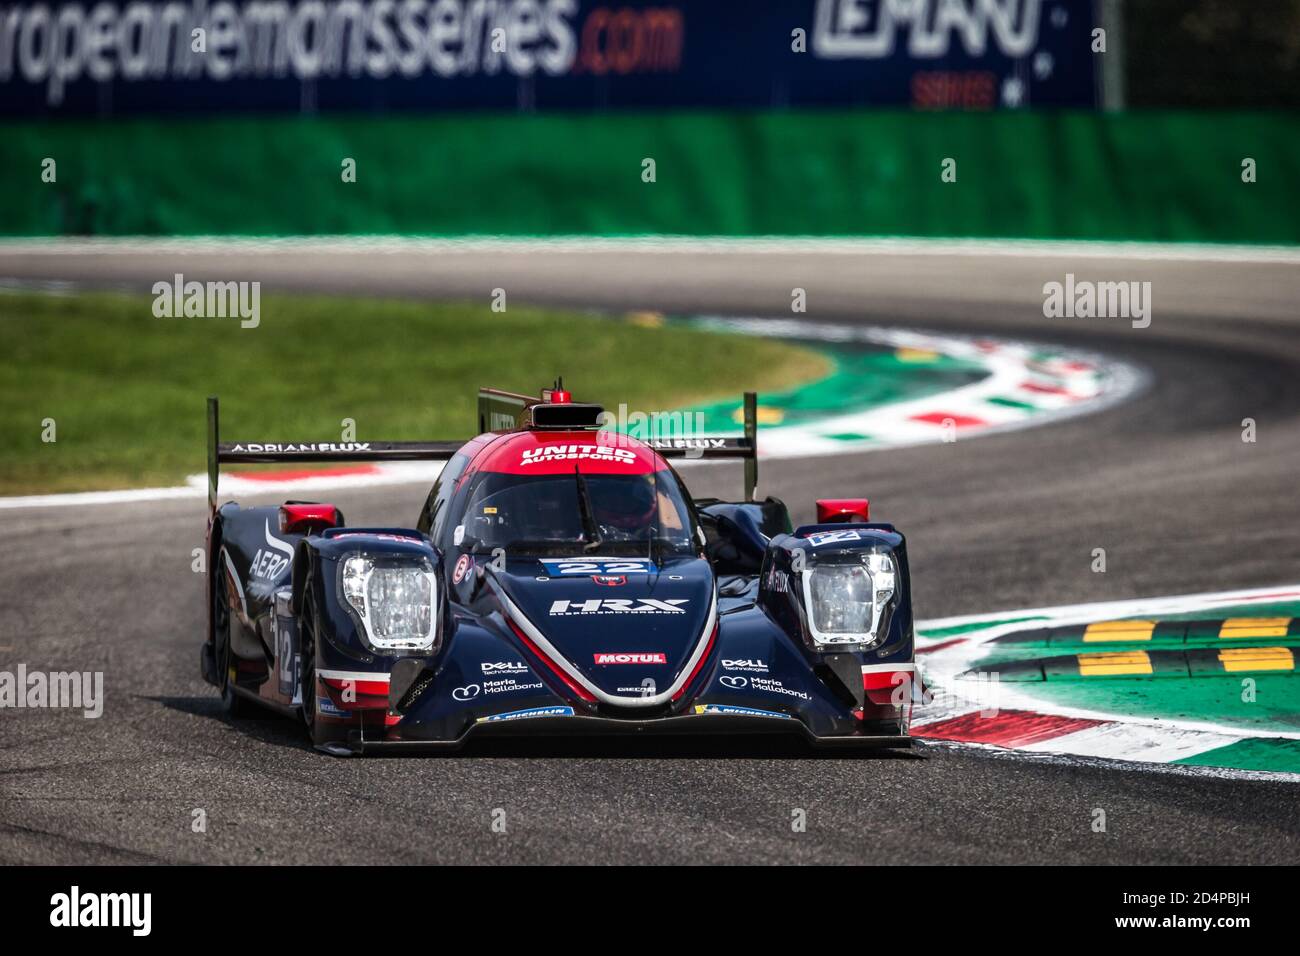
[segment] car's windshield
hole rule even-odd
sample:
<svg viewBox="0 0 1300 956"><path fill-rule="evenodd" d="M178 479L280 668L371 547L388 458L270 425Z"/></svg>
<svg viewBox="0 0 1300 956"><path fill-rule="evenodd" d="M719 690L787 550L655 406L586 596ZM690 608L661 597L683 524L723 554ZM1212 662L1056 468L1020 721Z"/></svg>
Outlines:
<svg viewBox="0 0 1300 956"><path fill-rule="evenodd" d="M569 474L526 476L502 473L483 473L472 479L459 534L461 547L477 551L506 550L543 553L553 551L619 554L646 553L652 546L686 553L694 550L690 514L672 472L636 475L585 474Z"/></svg>

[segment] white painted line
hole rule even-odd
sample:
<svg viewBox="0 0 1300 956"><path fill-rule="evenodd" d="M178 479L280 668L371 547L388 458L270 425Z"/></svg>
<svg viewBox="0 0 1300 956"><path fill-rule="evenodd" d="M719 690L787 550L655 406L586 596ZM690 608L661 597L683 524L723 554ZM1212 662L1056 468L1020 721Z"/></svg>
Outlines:
<svg viewBox="0 0 1300 956"><path fill-rule="evenodd" d="M443 462L394 462L379 466L374 472L352 475L322 475L279 481L258 480L235 473L221 474L219 481L219 497L226 498L237 496L276 495L324 490L342 490L414 483L431 484L443 468ZM206 499L207 475L189 476L186 485L167 488L149 488L77 493L0 497L0 510L28 508L118 504L177 499Z"/></svg>
<svg viewBox="0 0 1300 956"><path fill-rule="evenodd" d="M993 706L1000 711L1014 711L1100 721L1100 725L1013 749L1018 752L1161 763L1192 757L1247 739L1264 738L1300 740L1300 732L1226 725L1210 721L1139 716L1062 705L1032 692L1037 686L1006 681L977 681L957 676L977 666L991 641L1010 632L1047 626L1059 626L1128 617L1151 617L1300 599L1300 585L1292 584L1263 588L1029 609L949 618L917 623L919 648L953 639L949 637L924 638L924 633L957 627L975 627L958 642L922 656L923 684L933 695L933 701L918 708L912 726L919 729L930 723ZM1280 775L1242 771L1247 780ZM1282 774L1282 778L1300 780L1300 775Z"/></svg>
<svg viewBox="0 0 1300 956"><path fill-rule="evenodd" d="M255 255L369 252L388 254L575 253L628 252L688 255L727 253L750 255L872 255L887 256L1083 258L1159 261L1300 264L1300 247L1195 243L1158 243L1069 240L1001 240L909 237L845 238L762 236L745 238L635 235L594 238L583 236L537 236L527 237L471 236L456 238L393 236L255 237L251 236L137 237L81 239L49 238L0 238L0 256L161 254Z"/></svg>
<svg viewBox="0 0 1300 956"><path fill-rule="evenodd" d="M95 505L116 504L188 498L204 498L207 492L186 486L130 489L105 491L0 497L0 510L62 506Z"/></svg>
<svg viewBox="0 0 1300 956"><path fill-rule="evenodd" d="M1037 618L1055 623L1074 623L1080 621L1139 616L1149 614L1188 612L1238 603L1257 603L1271 600L1286 601L1300 600L1300 583L1209 593L1190 594L1034 608L948 617L920 622L917 626L918 631L929 631L1013 619ZM1040 625L1019 622L997 632ZM987 635L980 635L981 640L987 640Z"/></svg>
<svg viewBox="0 0 1300 956"><path fill-rule="evenodd" d="M1016 748L1024 751L1048 753L1065 753L1077 756L1090 756L1146 762L1169 763L1236 743L1251 735L1245 734L1230 735L1119 722L1100 725Z"/></svg>

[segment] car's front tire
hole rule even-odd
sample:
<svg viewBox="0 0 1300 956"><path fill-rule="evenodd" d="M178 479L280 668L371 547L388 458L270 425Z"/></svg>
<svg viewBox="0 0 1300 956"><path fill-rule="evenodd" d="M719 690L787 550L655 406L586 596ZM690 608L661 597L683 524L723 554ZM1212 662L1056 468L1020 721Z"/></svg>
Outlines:
<svg viewBox="0 0 1300 956"><path fill-rule="evenodd" d="M300 636L302 715L312 745L320 749L331 743L340 743L338 732L322 724L317 708L316 648L317 640L317 615L313 601L309 600L300 624Z"/></svg>

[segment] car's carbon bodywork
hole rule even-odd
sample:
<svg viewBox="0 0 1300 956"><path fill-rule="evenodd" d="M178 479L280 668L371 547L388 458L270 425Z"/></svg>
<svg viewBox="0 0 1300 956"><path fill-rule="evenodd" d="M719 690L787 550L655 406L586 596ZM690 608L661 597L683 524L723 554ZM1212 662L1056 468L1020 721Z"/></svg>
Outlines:
<svg viewBox="0 0 1300 956"><path fill-rule="evenodd" d="M819 745L905 746L913 698L913 625L905 539L888 524L837 520L792 530L781 501L689 501L675 471L648 445L619 437L619 447L632 448L653 482L657 523L664 500L682 501L675 539L612 548L554 546L488 549L465 529L477 527L465 509L486 480L522 447L526 465L548 456L557 462L541 466L565 482L572 467L581 504L588 482L621 463L605 464L588 427L533 428L538 401L521 397L523 409L512 422L479 416L499 428L457 448L423 456L448 460L413 528L349 528L333 507L290 502L281 508L215 507L216 463L212 467L214 499L210 527L209 627L202 654L203 672L233 709L255 701L305 718L316 745L337 752L431 752L459 747L470 736L510 734L796 733ZM353 558L359 566L428 570L431 643L398 651L377 646L356 605L344 595L344 565ZM858 571L869 561L890 569L892 590L877 600L879 628L872 640L828 646L813 626L809 576L815 568L844 564ZM214 407L210 450L218 460L239 460L241 445L217 445ZM752 491L753 425L747 433L747 495ZM307 457L278 446L268 455Z"/></svg>

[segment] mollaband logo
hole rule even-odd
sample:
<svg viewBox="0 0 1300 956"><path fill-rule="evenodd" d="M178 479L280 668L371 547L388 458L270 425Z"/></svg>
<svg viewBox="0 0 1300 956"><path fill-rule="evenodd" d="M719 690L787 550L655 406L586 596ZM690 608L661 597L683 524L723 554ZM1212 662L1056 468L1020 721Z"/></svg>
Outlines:
<svg viewBox="0 0 1300 956"><path fill-rule="evenodd" d="M455 700L465 702L472 700L481 694L488 695L525 690L541 690L545 686L541 683L522 683L510 678L495 680L486 680L481 684L472 684L454 689L452 695Z"/></svg>
<svg viewBox="0 0 1300 956"><path fill-rule="evenodd" d="M689 599L674 599L664 600L645 598L640 600L626 599L591 599L583 601L573 601L562 599L554 601L549 612L552 616L603 614L685 614L685 609L679 606L689 603Z"/></svg>
<svg viewBox="0 0 1300 956"><path fill-rule="evenodd" d="M589 459L595 461L617 462L624 464L634 464L637 459L636 454L630 450L594 444L567 444L563 445L549 445L523 451L520 466L525 466L545 462Z"/></svg>
<svg viewBox="0 0 1300 956"><path fill-rule="evenodd" d="M148 936L151 931L152 897L150 893L82 893L75 884L68 893L56 893L51 898L50 925L57 928L100 927L129 927L136 937Z"/></svg>
<svg viewBox="0 0 1300 956"><path fill-rule="evenodd" d="M1035 50L1039 42L1042 0L817 0L812 48L815 56L828 59L885 59L894 55L901 33L907 33L907 56L918 59L940 59L949 55L955 39L969 57L983 57L991 42L1004 57L1020 58Z"/></svg>

